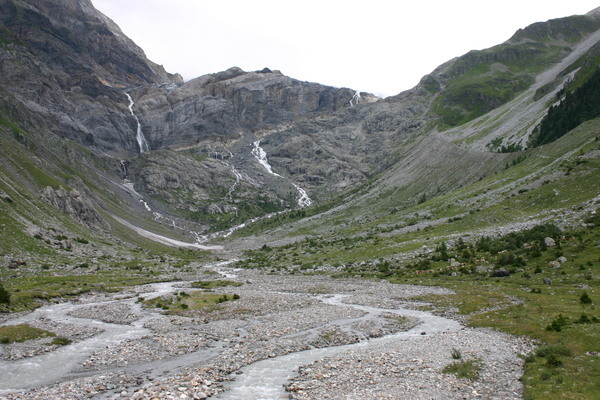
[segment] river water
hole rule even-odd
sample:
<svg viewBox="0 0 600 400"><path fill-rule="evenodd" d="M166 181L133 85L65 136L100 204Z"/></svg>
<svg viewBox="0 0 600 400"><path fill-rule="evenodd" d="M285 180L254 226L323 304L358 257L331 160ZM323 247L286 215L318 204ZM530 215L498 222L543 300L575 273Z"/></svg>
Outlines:
<svg viewBox="0 0 600 400"><path fill-rule="evenodd" d="M143 324L154 316L151 312L144 310L137 302L135 297L85 303L64 303L42 307L31 313L11 321L11 324L25 323L40 318L47 318L60 323L84 325L100 328L103 332L87 339L61 347L54 351L35 357L14 361L0 361L0 395L11 391L46 385L76 376L71 372L96 351L128 339L135 339L152 333ZM280 399L287 398L284 387L288 380L296 375L299 367L343 352L367 347L372 345L389 343L399 340L419 340L424 330L429 336L444 331L455 331L463 328L458 322L425 312L401 308L389 309L346 303L349 295L338 294L317 296L324 303L338 307L346 307L363 311L366 315L355 319L344 320L348 326L359 320L376 319L382 315L391 313L396 315L417 318L420 322L410 330L374 339L361 341L353 344L308 350L271 358L249 365L242 369L240 374L232 375L233 381L217 399L223 400L242 399ZM106 323L93 319L72 317L69 313L80 308L117 302L128 305L141 317L130 325ZM182 368L212 358L223 350L222 343L210 349L206 349L170 359L128 367L132 371L145 369L150 367L154 369L154 376L159 376L169 370L171 375ZM151 292L144 292L144 298L156 297L178 290L178 282L169 282L149 285ZM215 271L232 279L236 276L226 267L227 261L210 266Z"/></svg>
<svg viewBox="0 0 600 400"><path fill-rule="evenodd" d="M23 317L10 321L11 325L30 322L38 318L47 318L59 323L85 325L100 329L104 332L81 341L60 347L54 351L34 357L13 361L0 361L0 394L4 391L10 391L46 385L57 381L65 377L83 361L95 351L128 339L139 338L150 333L148 329L143 327L144 323L152 317L152 313L146 311L136 302L136 298L114 300L91 303L74 304L70 302L45 306L37 309ZM96 305L103 305L115 302L130 305L140 318L131 324L115 324L102 322L95 319L79 318L68 315L73 311ZM147 298L157 297L173 291L176 283L172 282L151 284L152 291L143 295Z"/></svg>
<svg viewBox="0 0 600 400"><path fill-rule="evenodd" d="M241 375L231 375L235 380L229 386L227 391L214 399L218 400L276 400L289 398L284 389L287 382L296 375L299 367L340 353L373 345L379 345L399 340L418 340L423 337L422 331L430 335L442 332L461 330L462 326L456 321L436 316L426 312L407 309L384 309L344 303L343 299L348 295L335 295L320 298L322 301L328 304L344 307L349 307L366 312L370 316L374 317L383 313L392 313L401 316L417 318L421 322L410 330L356 343L339 346L313 349L289 354L260 361L243 368Z"/></svg>

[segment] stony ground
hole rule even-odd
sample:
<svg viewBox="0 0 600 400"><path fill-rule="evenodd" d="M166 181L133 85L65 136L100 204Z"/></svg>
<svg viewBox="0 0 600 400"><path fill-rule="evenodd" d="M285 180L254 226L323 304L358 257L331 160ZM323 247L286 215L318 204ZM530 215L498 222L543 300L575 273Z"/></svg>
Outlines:
<svg viewBox="0 0 600 400"><path fill-rule="evenodd" d="M254 271L237 271L234 280L242 282L243 286L214 289L217 293L238 294L241 299L227 302L209 311L191 311L178 315L167 315L158 310L148 312L120 301L98 302L98 298L82 298L79 303L90 303L72 312L74 316L118 324L130 324L139 319L136 313L145 313L144 325L151 333L139 339L129 339L106 347L91 354L60 382L20 392L0 394L0 399L199 399L211 397L223 392L242 367L262 359L277 357L294 351L352 343L405 330L420 323L415 318L401 319L391 317L389 312L373 314L354 308L325 303L324 299L336 294L346 295L343 302L391 310L407 304L406 300L414 296L432 293L448 293L445 289L391 284L379 281L333 279L317 276L267 275ZM532 347L527 341L489 330L465 328L457 331L420 336L396 341L383 347L374 344L336 355L302 368L299 375L287 386L289 399L387 399L396 398L427 399L461 399L468 398L519 399L522 388L520 382L522 362L518 355L530 351ZM453 349L458 349L464 359L478 360L480 378L472 382L440 371L454 360L451 355ZM96 333L82 324L79 336L73 333L77 327L45 320L36 324L76 341L84 339ZM26 357L36 354L36 344L30 344L28 352L16 350L20 345L3 346L5 359L11 354ZM137 295L147 288L135 288L119 296L124 299ZM47 351L54 350L38 344Z"/></svg>

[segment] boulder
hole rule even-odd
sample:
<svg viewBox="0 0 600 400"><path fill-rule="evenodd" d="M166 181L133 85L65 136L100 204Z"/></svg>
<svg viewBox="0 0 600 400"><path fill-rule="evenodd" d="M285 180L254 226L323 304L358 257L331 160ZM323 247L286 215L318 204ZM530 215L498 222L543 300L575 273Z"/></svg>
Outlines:
<svg viewBox="0 0 600 400"><path fill-rule="evenodd" d="M492 276L497 277L506 277L510 275L510 272L507 270L503 268L501 268L494 271L493 270Z"/></svg>
<svg viewBox="0 0 600 400"><path fill-rule="evenodd" d="M0 192L0 198L8 203L14 203L14 201L10 196L3 192Z"/></svg>
<svg viewBox="0 0 600 400"><path fill-rule="evenodd" d="M547 237L544 240L546 246L549 247L554 247L556 244L555 240L553 238Z"/></svg>
<svg viewBox="0 0 600 400"><path fill-rule="evenodd" d="M550 261L549 263L548 261L548 266L552 268L557 269L561 267L561 263L558 261Z"/></svg>

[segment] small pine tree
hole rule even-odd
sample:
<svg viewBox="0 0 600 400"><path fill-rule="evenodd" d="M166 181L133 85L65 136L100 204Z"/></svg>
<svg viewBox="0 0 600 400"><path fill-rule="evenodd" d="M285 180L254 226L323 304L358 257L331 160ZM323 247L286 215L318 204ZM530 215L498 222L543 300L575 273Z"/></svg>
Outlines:
<svg viewBox="0 0 600 400"><path fill-rule="evenodd" d="M588 292L583 292L580 297L580 303L583 305L588 304L592 304L592 300L587 293Z"/></svg>
<svg viewBox="0 0 600 400"><path fill-rule="evenodd" d="M0 282L0 304L10 304L10 295L8 291L4 289L4 288Z"/></svg>

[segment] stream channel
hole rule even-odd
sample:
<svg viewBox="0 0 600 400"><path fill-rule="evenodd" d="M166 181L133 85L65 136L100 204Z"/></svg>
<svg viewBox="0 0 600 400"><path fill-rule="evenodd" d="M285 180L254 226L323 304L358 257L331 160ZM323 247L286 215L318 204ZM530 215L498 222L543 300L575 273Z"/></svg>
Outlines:
<svg viewBox="0 0 600 400"><path fill-rule="evenodd" d="M417 318L420 322L409 330L377 338L339 346L312 349L263 360L249 365L241 370L242 374L231 376L235 380L226 388L229 390L214 398L218 400L268 400L289 399L284 387L288 381L296 375L299 367L347 351L375 344L383 344L399 340L419 340L425 332L429 335L445 331L456 331L461 329L463 325L453 320L436 316L426 312L407 309L387 309L344 303L343 299L350 295L339 294L331 296L320 296L321 301L327 304L358 309L368 314L360 319L372 318L384 313L396 314L400 316Z"/></svg>
<svg viewBox="0 0 600 400"><path fill-rule="evenodd" d="M71 372L75 368L95 351L128 339L136 339L152 333L142 325L155 315L143 309L140 304L136 302L137 298L133 298L106 300L98 302L80 303L69 302L44 306L39 308L28 314L10 321L11 325L26 323L39 318L46 318L58 323L87 326L100 329L102 332L89 338L60 347L53 351L38 356L11 361L0 361L0 393L47 385L74 376ZM140 318L131 324L121 324L107 323L94 319L74 317L68 314L80 308L86 308L98 305L105 305L112 303L128 304ZM159 296L170 293L177 289L178 282L168 282L148 285L152 290L143 294L146 298Z"/></svg>
<svg viewBox="0 0 600 400"><path fill-rule="evenodd" d="M128 339L135 339L152 334L143 324L157 315L153 312L144 310L134 296L127 298L115 298L98 302L78 303L70 302L45 306L11 321L10 324L26 323L37 318L47 318L59 323L82 325L99 328L103 332L88 338L59 348L46 354L14 361L0 361L0 394L47 385L81 376L104 373L108 370L83 373L72 373L79 365L96 351ZM345 321L348 327L354 322L378 317L385 312L418 319L419 323L410 330L346 345L306 350L268 359L251 364L243 368L240 373L231 375L232 381L216 399L278 399L287 398L284 387L288 380L296 374L299 367L342 352L367 346L401 340L420 340L423 331L429 335L444 331L455 331L463 328L458 322L425 312L408 309L386 309L346 303L342 301L350 295L339 294L316 296L326 304L357 309L367 313L362 317ZM161 360L120 368L131 372L152 370L151 374L156 377L175 374L183 368L204 362L220 353L225 345L219 341L215 346L165 360ZM79 308L116 303L129 305L140 318L130 325L107 323L94 319L75 317L68 315ZM161 296L179 289L180 281L145 285L151 290L143 293L145 298Z"/></svg>

